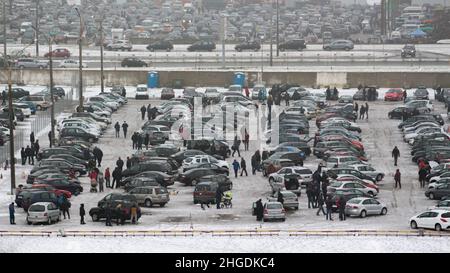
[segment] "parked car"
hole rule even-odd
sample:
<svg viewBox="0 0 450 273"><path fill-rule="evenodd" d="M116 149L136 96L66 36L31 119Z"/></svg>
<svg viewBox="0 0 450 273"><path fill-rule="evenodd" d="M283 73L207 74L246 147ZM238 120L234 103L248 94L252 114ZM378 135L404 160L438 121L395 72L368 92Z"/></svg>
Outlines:
<svg viewBox="0 0 450 273"><path fill-rule="evenodd" d="M450 228L450 212L447 210L434 209L436 210L431 210L424 212L410 218L409 222L412 229L423 228L435 229L436 231L447 230Z"/></svg>
<svg viewBox="0 0 450 273"><path fill-rule="evenodd" d="M364 219L368 215L387 215L387 207L381 203L377 200L372 198L353 198L347 201L345 210L345 214L351 216L358 216Z"/></svg>
<svg viewBox="0 0 450 273"><path fill-rule="evenodd" d="M111 209L111 213L112 219L123 219L123 223L124 222L131 219L131 209L133 205L137 206L137 221L141 216L141 210L137 203L136 199L134 197L134 201L122 200L111 200L107 202L103 203L97 207L91 208L89 214L94 222L96 222L106 218L106 211L107 205ZM120 209L117 208L120 207Z"/></svg>
<svg viewBox="0 0 450 273"><path fill-rule="evenodd" d="M21 58L16 61L15 66L16 67L20 69L31 68L37 68L41 69L48 68L49 64L49 62L44 60L40 60L28 58Z"/></svg>
<svg viewBox="0 0 450 273"><path fill-rule="evenodd" d="M391 88L386 92L384 97L384 101L401 101L404 99L403 94L404 90L400 88Z"/></svg>
<svg viewBox="0 0 450 273"><path fill-rule="evenodd" d="M171 88L163 88L161 91L161 99L164 100L169 100L175 97L175 93L173 89Z"/></svg>
<svg viewBox="0 0 450 273"><path fill-rule="evenodd" d="M133 195L137 198L136 199L139 204L144 204L146 208L147 207L151 207L155 204L159 205L160 207L164 207L170 200L169 193L166 188L160 186L154 187L156 186L144 186L142 187L137 187L129 191L129 194Z"/></svg>
<svg viewBox="0 0 450 273"><path fill-rule="evenodd" d="M337 40L325 45L324 43L323 48L325 50L344 50L348 51L354 48L354 43L348 40Z"/></svg>
<svg viewBox="0 0 450 273"><path fill-rule="evenodd" d="M327 192L328 192L332 193L338 190L346 191L349 190L356 189L372 197L376 196L378 193L374 188L366 186L357 182L351 181L338 181L331 183L329 187L328 185Z"/></svg>
<svg viewBox="0 0 450 273"><path fill-rule="evenodd" d="M148 65L146 62L134 57L126 57L128 58L124 58L121 62L121 67L147 67Z"/></svg>
<svg viewBox="0 0 450 273"><path fill-rule="evenodd" d="M22 97L30 95L30 92L19 87L13 87L12 90L13 99L18 99ZM5 89L6 94L7 98L9 98L9 94L8 89Z"/></svg>
<svg viewBox="0 0 450 273"><path fill-rule="evenodd" d="M450 196L450 183L446 183L438 185L434 188L432 188L428 189L425 193L425 196L433 200L438 200L446 196Z"/></svg>
<svg viewBox="0 0 450 273"><path fill-rule="evenodd" d="M29 208L32 204L40 202L50 202L56 204L57 202L57 197L55 193L46 191L36 190L22 190L19 195L20 196L15 199L21 199L21 207L25 210L23 211L28 211Z"/></svg>
<svg viewBox="0 0 450 273"><path fill-rule="evenodd" d="M139 163L135 165L130 168L126 169L122 172L122 176L125 177L134 176L140 173L150 171L157 171L165 173L170 175L174 172L173 171L169 163L165 162L157 161L153 161L155 162L147 162Z"/></svg>
<svg viewBox="0 0 450 273"><path fill-rule="evenodd" d="M285 210L283 206L280 202L276 202L270 201L264 204L263 218L263 221L266 222L270 220L280 220L284 222L286 219L286 215Z"/></svg>
<svg viewBox="0 0 450 273"><path fill-rule="evenodd" d="M150 44L146 47L146 49L153 52L153 51L158 50L164 50L168 52L170 52L174 48L172 43L168 41L162 40L161 41L157 41Z"/></svg>
<svg viewBox="0 0 450 273"><path fill-rule="evenodd" d="M34 104L35 105L37 110L45 110L51 107L51 98L48 97L44 95L29 95L27 96L21 97L21 98L17 100L17 102L24 103L30 102Z"/></svg>
<svg viewBox="0 0 450 273"><path fill-rule="evenodd" d="M149 99L149 93L147 85L143 84L139 84L141 85L137 85L136 89L135 98L136 99Z"/></svg>
<svg viewBox="0 0 450 273"><path fill-rule="evenodd" d="M56 189L68 191L72 194L76 196L83 192L83 188L80 184L72 182L66 178L64 179L50 179L40 180L42 181L37 180L33 183L42 184L50 185Z"/></svg>
<svg viewBox="0 0 450 273"><path fill-rule="evenodd" d="M358 171L373 178L377 181L381 181L384 177L386 175L382 172L377 171L376 169L369 165L363 164L355 164L348 166Z"/></svg>
<svg viewBox="0 0 450 273"><path fill-rule="evenodd" d="M28 225L30 225L34 223L46 223L51 224L54 222L59 222L60 220L60 210L56 205L55 203L49 202L36 202L29 207L27 214L26 221Z"/></svg>
<svg viewBox="0 0 450 273"><path fill-rule="evenodd" d="M62 128L60 132L60 137L76 137L84 140L90 142L97 142L99 138L98 137L98 136L91 133L83 129L79 128Z"/></svg>
<svg viewBox="0 0 450 273"><path fill-rule="evenodd" d="M298 210L299 206L298 198L297 194L293 193L292 191L286 190L281 190L279 191L275 191L271 198L270 196L269 199L269 201L277 201L279 196L277 196L281 193L283 200L283 208L287 209L291 208L297 210Z"/></svg>
<svg viewBox="0 0 450 273"><path fill-rule="evenodd" d="M160 186L160 185L157 181L152 178L144 177L140 177L142 178L135 178L128 183L127 182L124 186L125 191L128 192L132 190L137 187L153 187Z"/></svg>
<svg viewBox="0 0 450 273"><path fill-rule="evenodd" d="M215 175L216 173L215 171L210 169L204 168L198 168L196 169L190 170L184 173L180 174L179 179L180 182L186 185L192 185L194 186L199 183L201 177L209 175Z"/></svg>

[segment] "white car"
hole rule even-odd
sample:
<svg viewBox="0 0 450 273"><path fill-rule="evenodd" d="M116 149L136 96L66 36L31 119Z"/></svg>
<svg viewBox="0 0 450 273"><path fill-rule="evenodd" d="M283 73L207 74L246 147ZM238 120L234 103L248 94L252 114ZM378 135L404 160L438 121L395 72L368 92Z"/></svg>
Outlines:
<svg viewBox="0 0 450 273"><path fill-rule="evenodd" d="M100 102L104 104L110 108L115 111L119 108L119 103L111 100L105 97L95 96L97 97L92 97L88 98L87 102Z"/></svg>
<svg viewBox="0 0 450 273"><path fill-rule="evenodd" d="M358 171L375 179L377 180L375 181L380 181L384 178L385 174L382 172L377 171L376 169L369 165L365 164L355 164L348 166Z"/></svg>
<svg viewBox="0 0 450 273"><path fill-rule="evenodd" d="M327 189L328 192L332 192L336 190L344 190L342 191L353 189L357 189L373 197L377 195L379 193L374 188L366 186L360 183L352 181L337 181L330 184Z"/></svg>
<svg viewBox="0 0 450 273"><path fill-rule="evenodd" d="M135 98L136 99L149 99L149 93L147 85L143 84L139 84L141 85L137 85L136 89Z"/></svg>
<svg viewBox="0 0 450 273"><path fill-rule="evenodd" d="M327 158L325 167L331 168L332 167L336 165L340 167L357 164L362 165L364 165L363 161L354 156L329 156L331 157Z"/></svg>
<svg viewBox="0 0 450 273"><path fill-rule="evenodd" d="M446 230L450 229L450 211L446 210L438 209L433 209L435 210L430 210L419 214L410 218L409 222L412 229L423 228L434 229L437 231Z"/></svg>
<svg viewBox="0 0 450 273"><path fill-rule="evenodd" d="M75 128L82 129L94 135L99 136L101 135L101 130L98 129L85 122L81 121L68 121L62 123L60 128L58 129L61 130L65 128Z"/></svg>
<svg viewBox="0 0 450 273"><path fill-rule="evenodd" d="M55 204L51 202L38 202L31 205L28 210L26 220L28 225L29 224L30 225L34 223L44 223L53 224L51 223L56 222L60 221L60 210Z"/></svg>
<svg viewBox="0 0 450 273"><path fill-rule="evenodd" d="M60 62L58 66L60 68L79 68L79 62L76 60L65 59ZM82 67L85 68L89 67L86 64L82 63Z"/></svg>
<svg viewBox="0 0 450 273"><path fill-rule="evenodd" d="M406 134L404 137L404 141L407 142L408 142L418 136L423 135L437 133L444 133L441 127L424 127L426 128L421 128L414 132L409 134Z"/></svg>
<svg viewBox="0 0 450 273"><path fill-rule="evenodd" d="M419 130L419 129L433 127L440 127L440 125L435 123L429 122L424 122L421 124L419 124L415 126L411 127L405 127L403 128L403 132L405 135L411 133L413 133Z"/></svg>
<svg viewBox="0 0 450 273"><path fill-rule="evenodd" d="M16 108L20 108L23 113L27 118L31 116L31 109L30 109L28 104L22 103L13 103L13 107Z"/></svg>
<svg viewBox="0 0 450 273"><path fill-rule="evenodd" d="M293 167L284 167L278 171L269 175L269 182L273 182L284 183L284 178L286 175L293 174L297 174L301 179L300 183L303 184L308 183L312 181L312 172L309 168L305 167L295 166L291 166Z"/></svg>
<svg viewBox="0 0 450 273"><path fill-rule="evenodd" d="M431 101L429 100L413 100L406 103L405 106L410 107L418 108L419 110L421 109L425 109L425 111L429 112L433 111L433 105Z"/></svg>
<svg viewBox="0 0 450 273"><path fill-rule="evenodd" d="M5 133L5 136L9 137L10 135L10 129L4 127L0 127L0 133L1 131L4 135Z"/></svg>
<svg viewBox="0 0 450 273"><path fill-rule="evenodd" d="M197 156L186 158L183 162L183 167L188 166L193 164L206 163L212 163L217 165L220 167L226 168L229 169L229 166L227 162L223 160L219 160L209 155L197 155Z"/></svg>
<svg viewBox="0 0 450 273"><path fill-rule="evenodd" d="M430 183L438 181L444 178L450 178L450 171L446 172L441 174L442 175L432 177L429 181Z"/></svg>
<svg viewBox="0 0 450 273"><path fill-rule="evenodd" d="M428 184L428 189L436 188L437 187L442 184L445 184L450 183L450 177L446 177L448 178L443 178L439 180L432 182L430 180L429 186Z"/></svg>

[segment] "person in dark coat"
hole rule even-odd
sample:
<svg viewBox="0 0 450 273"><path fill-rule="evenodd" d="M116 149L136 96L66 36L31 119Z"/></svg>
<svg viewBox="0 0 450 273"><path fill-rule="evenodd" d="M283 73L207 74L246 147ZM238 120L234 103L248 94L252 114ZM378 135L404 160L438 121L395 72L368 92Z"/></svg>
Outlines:
<svg viewBox="0 0 450 273"><path fill-rule="evenodd" d="M423 188L425 187L426 177L428 173L427 169L425 168L421 168L418 173L419 175L419 177L420 187Z"/></svg>
<svg viewBox="0 0 450 273"><path fill-rule="evenodd" d="M318 202L318 209L316 213L316 214L318 217L321 211L322 211L323 214L326 215L326 212L323 206L324 205L324 201L323 194L320 193L318 197L317 204Z"/></svg>
<svg viewBox="0 0 450 273"><path fill-rule="evenodd" d="M238 163L236 159L235 158L232 164L235 175L235 179L236 178L238 177L238 171L240 167L239 161Z"/></svg>
<svg viewBox="0 0 450 273"><path fill-rule="evenodd" d="M259 150L258 149L255 153L255 158L257 170L260 170L261 166L261 155Z"/></svg>
<svg viewBox="0 0 450 273"><path fill-rule="evenodd" d="M151 120L152 115L151 114L151 108L152 110L151 104L148 104L147 109L147 116L148 120Z"/></svg>
<svg viewBox="0 0 450 273"><path fill-rule="evenodd" d="M251 159L252 173L254 176L256 173L256 171L258 167L257 166L256 159L256 155L254 155L256 154L252 155Z"/></svg>
<svg viewBox="0 0 450 273"><path fill-rule="evenodd" d="M106 226L112 226L111 219L112 221L112 211L109 204L107 204L105 210L106 222Z"/></svg>
<svg viewBox="0 0 450 273"><path fill-rule="evenodd" d="M289 103L290 98L288 93L286 92L284 97L286 105L287 106L291 105Z"/></svg>
<svg viewBox="0 0 450 273"><path fill-rule="evenodd" d="M147 151L148 149L148 148L150 140L149 137L150 139L149 133L146 133L145 136L144 140L144 144L146 148Z"/></svg>
<svg viewBox="0 0 450 273"><path fill-rule="evenodd" d="M122 97L124 97L125 99L126 95L126 91L125 87L122 87L122 94L121 92Z"/></svg>
<svg viewBox="0 0 450 273"><path fill-rule="evenodd" d="M365 112L365 108L364 105L361 105L359 112L360 116L359 114L359 119L363 119L364 117Z"/></svg>
<svg viewBox="0 0 450 273"><path fill-rule="evenodd" d="M34 132L31 132L30 135L30 142L32 145L35 141L35 137Z"/></svg>
<svg viewBox="0 0 450 273"><path fill-rule="evenodd" d="M137 148L138 150L142 150L143 138L141 134L137 134Z"/></svg>
<svg viewBox="0 0 450 273"><path fill-rule="evenodd" d="M406 88L403 92L403 101L405 102L407 98L407 93Z"/></svg>
<svg viewBox="0 0 450 273"><path fill-rule="evenodd" d="M85 214L84 204L80 204L80 224L82 225L86 224L84 220L84 217L86 213Z"/></svg>
<svg viewBox="0 0 450 273"><path fill-rule="evenodd" d="M103 153L101 149L97 147L96 146L93 150L94 157L98 164L98 167L101 167L101 162L103 157Z"/></svg>
<svg viewBox="0 0 450 273"><path fill-rule="evenodd" d="M219 209L220 209L221 200L222 200L223 193L221 189L221 187L217 187L215 199L216 199L216 208Z"/></svg>
<svg viewBox="0 0 450 273"><path fill-rule="evenodd" d="M136 149L137 147L137 132L134 132L132 135L131 139L132 141L132 149Z"/></svg>
<svg viewBox="0 0 450 273"><path fill-rule="evenodd" d="M358 113L359 107L358 103L356 102L355 101L354 110L357 114Z"/></svg>
<svg viewBox="0 0 450 273"><path fill-rule="evenodd" d="M27 157L25 152L25 148L23 146L21 149L21 159L22 165L25 165Z"/></svg>
<svg viewBox="0 0 450 273"><path fill-rule="evenodd" d="M261 221L263 218L263 212L264 210L263 205L261 200L260 198L257 202L256 200L255 214L256 212L256 219L257 221Z"/></svg>
<svg viewBox="0 0 450 273"><path fill-rule="evenodd" d="M329 180L328 176L325 171L322 174L322 185L321 183L323 198L324 196L324 200L327 194L327 188L329 185Z"/></svg>
<svg viewBox="0 0 450 273"><path fill-rule="evenodd" d="M336 87L334 87L333 91L333 95L334 99L336 99L337 100L339 96L339 93Z"/></svg>
<svg viewBox="0 0 450 273"><path fill-rule="evenodd" d="M397 169L395 174L394 176L395 184L395 188L397 188L397 185L401 190L401 174L399 170L400 169Z"/></svg>
<svg viewBox="0 0 450 273"><path fill-rule="evenodd" d="M126 165L127 169L131 168L132 164L131 165L131 160L128 156L126 160Z"/></svg>
<svg viewBox="0 0 450 273"><path fill-rule="evenodd" d="M277 201L284 205L284 201L283 194L282 195L281 190L279 190L277 196Z"/></svg>
<svg viewBox="0 0 450 273"><path fill-rule="evenodd" d="M13 202L9 205L9 209L10 223L11 225L15 225L16 224L15 221L15 211L14 202Z"/></svg>
<svg viewBox="0 0 450 273"><path fill-rule="evenodd" d="M308 183L306 187L306 191L308 202L308 208L316 208L314 207L313 194L313 182L309 182L311 183Z"/></svg>
<svg viewBox="0 0 450 273"><path fill-rule="evenodd" d="M122 170L124 165L124 161L119 157L119 158L116 162L116 166Z"/></svg>
<svg viewBox="0 0 450 273"><path fill-rule="evenodd" d="M365 106L365 111L366 119L368 119L369 107L368 103L366 101Z"/></svg>
<svg viewBox="0 0 450 273"><path fill-rule="evenodd" d="M244 158L242 156L240 165L241 169L241 176L243 176L244 171L247 177L248 175L246 168L246 162Z"/></svg>
<svg viewBox="0 0 450 273"><path fill-rule="evenodd" d="M34 155L37 157L38 154L40 149L39 140L36 140L33 146L34 146Z"/></svg>
<svg viewBox="0 0 450 273"><path fill-rule="evenodd" d="M2 105L5 105L6 103L6 99L7 97L6 92L4 89L2 92Z"/></svg>
<svg viewBox="0 0 450 273"><path fill-rule="evenodd" d="M67 198L63 195L62 194L63 198L62 196L63 199L61 205L61 210L63 214L65 220L66 218L66 213L68 217L69 220L70 218L70 210L69 210L71 205L69 200L67 200Z"/></svg>
<svg viewBox="0 0 450 273"><path fill-rule="evenodd" d="M128 127L128 125L126 121L124 121L123 125L122 123L123 135L124 133L124 138L126 138Z"/></svg>
<svg viewBox="0 0 450 273"><path fill-rule="evenodd" d="M147 110L146 106L144 105L143 105L140 110L141 112L141 117L143 121L145 118L145 114Z"/></svg>
<svg viewBox="0 0 450 273"><path fill-rule="evenodd" d="M111 186L112 189L116 188L115 187L115 185L117 189L119 185L119 178L121 170L119 167L117 167L113 170L112 174L113 180Z"/></svg>
<svg viewBox="0 0 450 273"><path fill-rule="evenodd" d="M326 206L326 220L328 220L333 221L332 216L332 210L333 202L331 196L328 195L325 202Z"/></svg>
<svg viewBox="0 0 450 273"><path fill-rule="evenodd" d="M48 136L49 143L49 147L52 148L52 133L53 132L49 131Z"/></svg>
<svg viewBox="0 0 450 273"><path fill-rule="evenodd" d="M366 101L367 99L367 95L366 88L364 88L363 91L363 100Z"/></svg>
<svg viewBox="0 0 450 273"><path fill-rule="evenodd" d="M262 161L264 161L264 160L268 159L269 155L268 151L265 151L265 149L262 153Z"/></svg>
<svg viewBox="0 0 450 273"><path fill-rule="evenodd" d="M339 219L342 221L344 221L346 220L345 209L346 205L346 201L344 197L342 195L338 200Z"/></svg>
<svg viewBox="0 0 450 273"><path fill-rule="evenodd" d="M397 162L399 157L400 157L400 152L398 148L396 147L398 146L395 146L392 152L392 156L394 159L394 166L397 166Z"/></svg>
<svg viewBox="0 0 450 273"><path fill-rule="evenodd" d="M32 148L31 150L30 146L27 145L26 150L25 148L25 153L26 157L28 160L28 164L32 165L32 164L34 165L33 153Z"/></svg>
<svg viewBox="0 0 450 273"><path fill-rule="evenodd" d="M326 92L326 100L331 100L331 91L329 87L327 87Z"/></svg>
<svg viewBox="0 0 450 273"><path fill-rule="evenodd" d="M119 122L116 122L115 126L114 124L115 132L115 137L118 138L120 137L120 126Z"/></svg>
<svg viewBox="0 0 450 273"><path fill-rule="evenodd" d="M236 134L235 136L232 148L233 152L232 154L233 158L234 156L237 151L239 158L240 156L240 151L239 149L241 141L238 138Z"/></svg>

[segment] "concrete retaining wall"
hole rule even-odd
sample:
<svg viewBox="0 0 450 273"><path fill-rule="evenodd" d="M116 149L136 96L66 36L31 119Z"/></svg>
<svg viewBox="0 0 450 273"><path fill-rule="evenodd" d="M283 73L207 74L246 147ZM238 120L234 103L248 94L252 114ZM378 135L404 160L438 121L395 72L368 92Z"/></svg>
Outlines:
<svg viewBox="0 0 450 273"><path fill-rule="evenodd" d="M419 85L424 85L428 87L433 87L438 85L445 86L450 86L450 73L446 72L292 72L262 72L262 79L268 86L278 83L296 83L307 87L314 86L326 86L328 85L340 87L344 86L355 87L360 84L367 85L374 85L382 87L415 87ZM184 86L227 86L233 83L233 71L207 70L203 71L187 70L180 69L179 71L160 71L160 86L171 86L175 80L181 80ZM146 83L148 71L123 69L125 70L104 70L106 84L115 84L134 85ZM48 70L13 70L12 75L13 83L21 83L35 85L47 85L49 82L49 75ZM54 81L56 85L61 85L76 86L78 81L78 69L54 69ZM90 86L100 84L100 71L95 69L88 69L83 71L84 84ZM261 71L246 71L246 78L249 83L255 82L261 80ZM6 72L0 69L0 83L6 83Z"/></svg>

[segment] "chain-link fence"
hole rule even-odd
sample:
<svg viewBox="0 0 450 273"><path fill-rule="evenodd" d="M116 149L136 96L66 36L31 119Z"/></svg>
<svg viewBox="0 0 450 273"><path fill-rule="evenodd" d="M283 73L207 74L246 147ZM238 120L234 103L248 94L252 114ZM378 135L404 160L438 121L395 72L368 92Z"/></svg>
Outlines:
<svg viewBox="0 0 450 273"><path fill-rule="evenodd" d="M26 148L30 143L30 135L33 131L37 140L41 136L47 137L48 133L51 129L51 109L49 108L43 111L36 111L36 114L26 119L21 123L19 120L14 131L14 153L17 153L22 147ZM60 99L56 101L54 106L55 120L61 113L73 113L78 101L72 99L72 97L69 93L65 98ZM0 162L2 165L5 161L10 159L10 141L6 141L4 146L0 146Z"/></svg>

